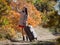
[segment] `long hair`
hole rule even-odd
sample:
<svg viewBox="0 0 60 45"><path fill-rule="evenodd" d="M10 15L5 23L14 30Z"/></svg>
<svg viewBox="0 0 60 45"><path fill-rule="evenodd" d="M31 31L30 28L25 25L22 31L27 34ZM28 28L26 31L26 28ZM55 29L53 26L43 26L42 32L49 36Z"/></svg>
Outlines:
<svg viewBox="0 0 60 45"><path fill-rule="evenodd" d="M26 12L26 15L28 15L27 8L25 7L23 7L23 12Z"/></svg>

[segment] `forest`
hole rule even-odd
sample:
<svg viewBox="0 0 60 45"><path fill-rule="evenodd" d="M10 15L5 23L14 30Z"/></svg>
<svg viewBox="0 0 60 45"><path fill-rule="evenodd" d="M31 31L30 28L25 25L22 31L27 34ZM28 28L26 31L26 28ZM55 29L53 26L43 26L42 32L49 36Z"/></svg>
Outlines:
<svg viewBox="0 0 60 45"><path fill-rule="evenodd" d="M22 30L19 26L20 16L21 18L21 13L18 12L17 7L19 10L23 10L23 7L26 7L28 11L28 15L27 22L33 26L33 27L37 27L38 26L44 28L48 28L49 30L50 31L54 33L52 34L58 34L59 33L60 35L60 15L57 13L60 13L60 8L59 6L59 10L56 11L55 6L58 2L59 4L59 0L0 0L0 40L5 40L3 39L14 37L18 31L19 32L20 32L21 34ZM59 40L60 42L60 37ZM58 8L58 7L57 6L57 8ZM24 34L25 34L25 33L24 32Z"/></svg>

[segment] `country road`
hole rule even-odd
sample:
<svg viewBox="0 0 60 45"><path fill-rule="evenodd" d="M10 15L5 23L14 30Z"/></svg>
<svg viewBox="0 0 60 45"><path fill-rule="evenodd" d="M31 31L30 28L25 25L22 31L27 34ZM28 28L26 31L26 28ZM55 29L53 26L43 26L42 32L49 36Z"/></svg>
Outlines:
<svg viewBox="0 0 60 45"><path fill-rule="evenodd" d="M37 40L41 41L45 41L55 39L59 37L60 36L56 36L52 34L49 30L50 29L40 27L36 27L35 30L37 34L38 38L37 36Z"/></svg>
<svg viewBox="0 0 60 45"><path fill-rule="evenodd" d="M54 36L48 29L40 27L35 27L37 28L34 28L37 34L37 41L30 42L28 41L22 41L22 39L20 37L21 41L17 42L13 42L9 40L0 41L0 45L24 45L25 44L26 45L34 43L36 44L38 41L44 41L42 42L46 41L53 40L57 38L58 38L58 36Z"/></svg>

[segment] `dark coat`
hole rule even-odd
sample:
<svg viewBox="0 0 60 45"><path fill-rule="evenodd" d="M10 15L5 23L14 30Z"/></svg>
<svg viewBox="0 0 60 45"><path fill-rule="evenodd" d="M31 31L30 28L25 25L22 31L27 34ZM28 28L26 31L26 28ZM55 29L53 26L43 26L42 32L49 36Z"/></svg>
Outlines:
<svg viewBox="0 0 60 45"><path fill-rule="evenodd" d="M30 31L30 27L28 26L27 25L24 29L30 41L34 40L34 36L32 32Z"/></svg>

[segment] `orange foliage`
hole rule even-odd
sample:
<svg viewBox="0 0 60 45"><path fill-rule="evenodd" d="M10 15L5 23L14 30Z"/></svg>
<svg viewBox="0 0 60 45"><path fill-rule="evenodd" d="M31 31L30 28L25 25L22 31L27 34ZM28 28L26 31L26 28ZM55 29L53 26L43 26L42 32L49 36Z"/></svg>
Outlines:
<svg viewBox="0 0 60 45"><path fill-rule="evenodd" d="M41 13L35 8L34 5L31 4L31 3L28 3L25 0L19 0L18 3L21 3L18 6L19 9L22 10L23 9L23 7L27 7L28 10L28 20L26 21L31 24L32 26L37 26L38 24L41 24L41 18L42 16L41 16ZM16 10L11 10L8 16L8 17L6 16L9 20L10 24L5 26L6 29L10 27L15 29L14 30L12 30L12 32L14 32L15 33L15 31L14 30L18 30L18 31L21 31L21 29L18 26L19 25L20 16L21 14L18 13ZM11 7L16 7L17 6L16 3L13 2L11 2ZM11 32L11 31L10 32Z"/></svg>
<svg viewBox="0 0 60 45"><path fill-rule="evenodd" d="M41 17L42 17L40 12L34 7L35 6L30 3L24 2L22 2L22 0L21 1L19 0L21 2L18 7L21 11L23 8L23 7L27 7L28 11L28 18L27 22L31 24L33 26L38 26L36 25L41 24ZM7 28L11 26L13 28L15 29L13 30L17 30L21 32L22 30L18 27L20 18L21 13L20 15L16 10L11 10L7 18L9 19L10 23L10 25L5 28ZM16 7L16 5L13 1L11 4L11 6Z"/></svg>
<svg viewBox="0 0 60 45"><path fill-rule="evenodd" d="M12 0L11 6L14 7L19 6L17 7L21 10L24 8L22 7L27 7L28 11L28 16L29 14L28 19L28 24L29 22L32 26L36 26L41 23L41 17L42 17L40 12L34 7L35 6L30 3L28 3L24 0L19 1L21 0L16 1L20 4L18 5L14 2ZM15 18L18 19L19 19L19 13L15 11L12 12ZM18 22L17 21L17 23L18 23Z"/></svg>
<svg viewBox="0 0 60 45"><path fill-rule="evenodd" d="M33 26L36 26L41 23L41 17L42 17L40 12L33 6L35 5L29 4L28 5L28 15L29 13L28 22L29 23ZM29 21L30 18L31 21ZM31 22L32 22L32 23L31 24Z"/></svg>

